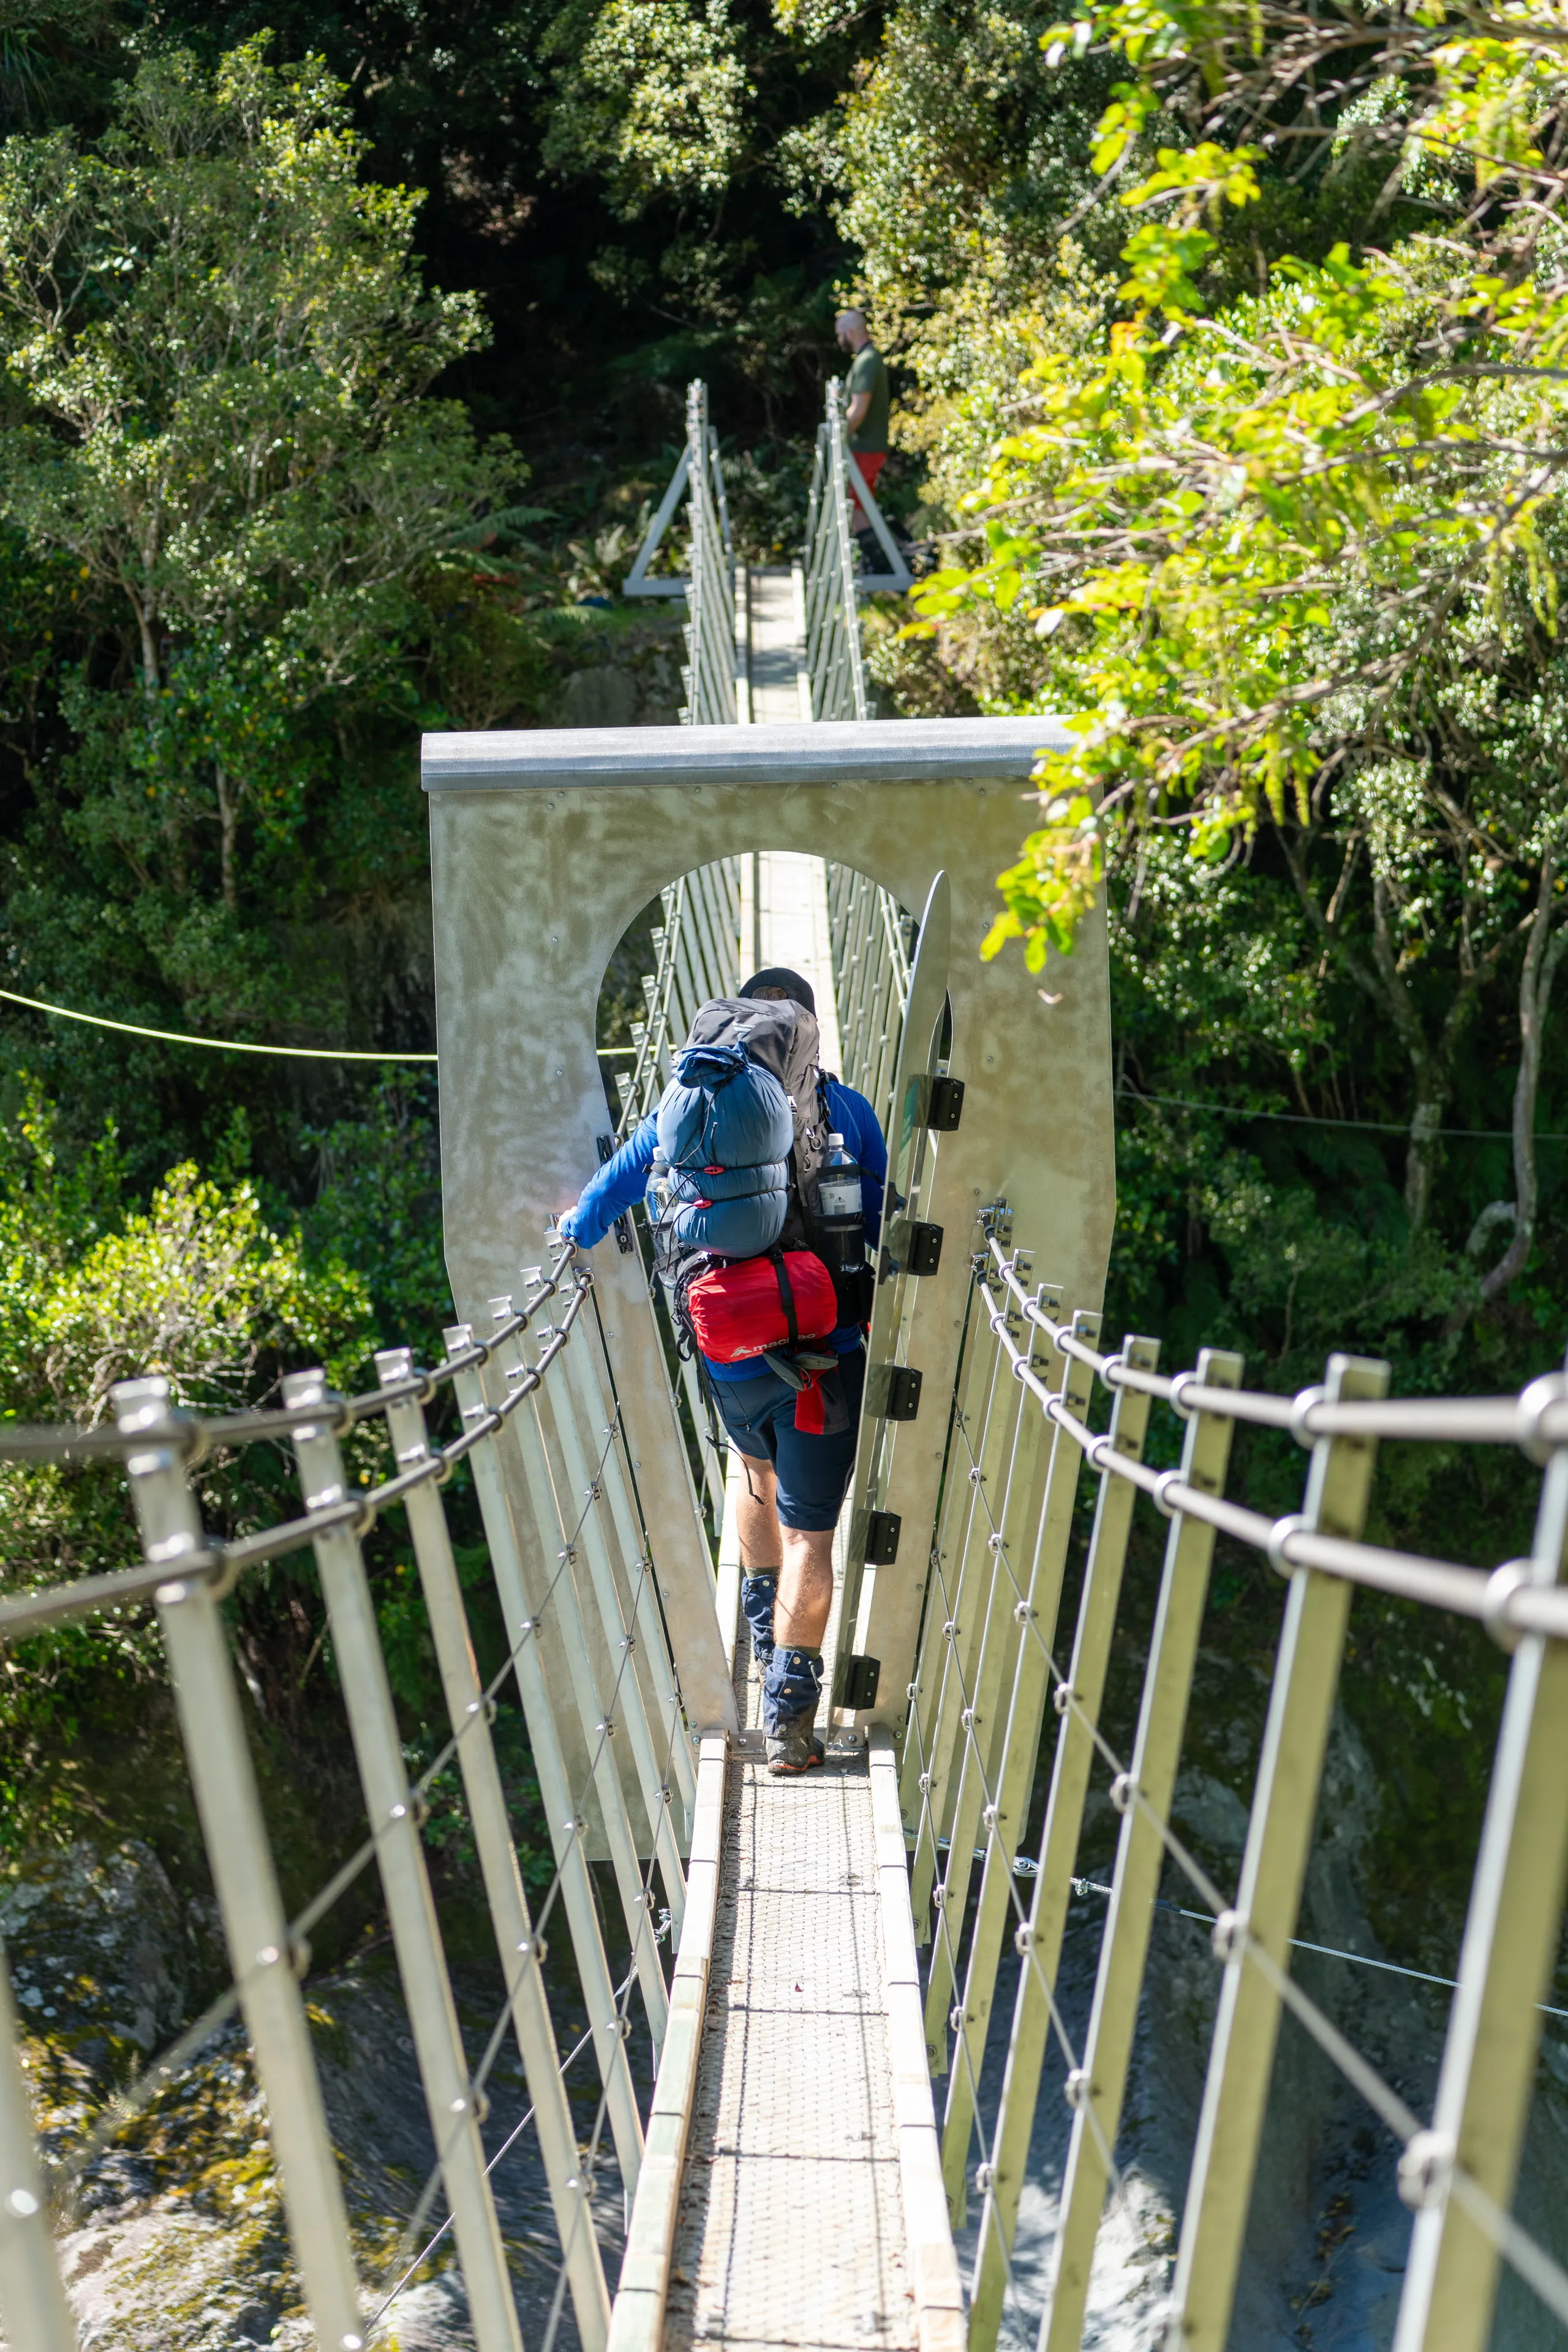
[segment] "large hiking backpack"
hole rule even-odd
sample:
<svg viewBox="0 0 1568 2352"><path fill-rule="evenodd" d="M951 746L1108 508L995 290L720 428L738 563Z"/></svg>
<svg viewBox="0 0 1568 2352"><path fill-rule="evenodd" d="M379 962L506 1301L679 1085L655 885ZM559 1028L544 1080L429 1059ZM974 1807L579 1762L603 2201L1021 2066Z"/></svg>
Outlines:
<svg viewBox="0 0 1568 2352"><path fill-rule="evenodd" d="M810 1344L828 1338L840 1319L832 1276L809 1247L800 1191L821 1164L827 1132L815 1016L792 1003L717 999L700 1008L656 1113L656 1150L646 1197L657 1266L668 1286L681 1344L716 1363L763 1357L799 1390L797 1426L821 1428L819 1377L837 1361Z"/></svg>
<svg viewBox="0 0 1568 2352"><path fill-rule="evenodd" d="M715 999L700 1007L694 1019L687 1050L740 1041L751 1060L772 1073L790 1103L793 1156L789 1173L785 1218L779 1236L787 1247L810 1246L810 1229L803 1203L810 1199L824 1154L830 1127L819 1060L820 1031L815 1013L792 1002Z"/></svg>
<svg viewBox="0 0 1568 2352"><path fill-rule="evenodd" d="M688 1041L674 1056L675 1076L657 1106L655 1158L647 1192L658 1269L670 1279L687 1255L699 1250L735 1259L755 1256L779 1241L799 1248L808 1238L798 1193L820 1166L826 1132L820 1099L816 1017L794 1003L718 999L699 1009Z"/></svg>

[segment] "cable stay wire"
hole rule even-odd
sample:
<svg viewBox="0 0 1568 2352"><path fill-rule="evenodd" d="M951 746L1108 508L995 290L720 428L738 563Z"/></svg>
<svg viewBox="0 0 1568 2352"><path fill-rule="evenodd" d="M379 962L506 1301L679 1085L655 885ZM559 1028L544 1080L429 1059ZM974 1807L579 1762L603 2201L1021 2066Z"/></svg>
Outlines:
<svg viewBox="0 0 1568 2352"><path fill-rule="evenodd" d="M439 1054L433 1052L311 1047L210 1037L125 1022L40 1000L9 989L0 988L0 999L54 1018L64 1019L127 1035L204 1049L284 1058L387 1065L438 1065ZM615 1058L637 1051L631 1045L596 1046L600 1058Z"/></svg>
<svg viewBox="0 0 1568 2352"><path fill-rule="evenodd" d="M1409 1139L1409 1123L1387 1122L1251 1108L1241 1105L1207 1102L1152 1093L1122 1084L1113 1088L1113 1099L1139 1104L1175 1108L1218 1116L1243 1124L1256 1121L1367 1132ZM1513 1141L1513 1130L1440 1127L1423 1131L1448 1139ZM1533 1139L1536 1143L1568 1143L1568 1133L1536 1132Z"/></svg>

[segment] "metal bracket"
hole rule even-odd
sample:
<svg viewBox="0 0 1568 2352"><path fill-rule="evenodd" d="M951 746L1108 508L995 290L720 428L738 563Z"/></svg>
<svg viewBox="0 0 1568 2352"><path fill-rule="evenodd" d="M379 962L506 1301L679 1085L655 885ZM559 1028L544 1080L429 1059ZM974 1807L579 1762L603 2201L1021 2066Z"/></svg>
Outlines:
<svg viewBox="0 0 1568 2352"><path fill-rule="evenodd" d="M689 478L689 448L684 449L661 505L652 519L631 572L623 581L622 593L628 597L684 597L690 583L688 577L648 578L648 566L659 548Z"/></svg>
<svg viewBox="0 0 1568 2352"><path fill-rule="evenodd" d="M1004 1251L1011 1244L1013 1218L1010 1204L1003 1198L983 1207L979 1213L979 1222L984 1232L994 1238Z"/></svg>
<svg viewBox="0 0 1568 2352"><path fill-rule="evenodd" d="M923 1371L910 1365L873 1364L869 1368L866 1380L865 1410L872 1417L891 1422L913 1422L917 1416L923 1381Z"/></svg>
<svg viewBox="0 0 1568 2352"><path fill-rule="evenodd" d="M960 1124L965 1091L965 1081L946 1075L939 1075L921 1080L919 1123L931 1131L943 1133L956 1131Z"/></svg>
<svg viewBox="0 0 1568 2352"><path fill-rule="evenodd" d="M862 1711L875 1706L882 1661L865 1654L851 1654L841 1659L832 1705L849 1711Z"/></svg>
<svg viewBox="0 0 1568 2352"><path fill-rule="evenodd" d="M944 1228L936 1223L910 1221L904 1226L904 1268L907 1274L918 1276L934 1275L939 1266Z"/></svg>
<svg viewBox="0 0 1568 2352"><path fill-rule="evenodd" d="M856 1512L852 1522L851 1554L852 1559L870 1566L889 1566L896 1561L902 1522L901 1514L875 1508Z"/></svg>

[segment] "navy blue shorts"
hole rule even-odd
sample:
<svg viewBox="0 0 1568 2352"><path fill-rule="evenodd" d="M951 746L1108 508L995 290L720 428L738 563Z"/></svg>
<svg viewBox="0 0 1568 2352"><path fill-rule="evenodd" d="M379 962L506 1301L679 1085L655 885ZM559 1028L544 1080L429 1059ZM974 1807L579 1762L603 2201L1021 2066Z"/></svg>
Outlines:
<svg viewBox="0 0 1568 2352"><path fill-rule="evenodd" d="M782 1526L816 1532L836 1528L853 1469L865 1370L864 1347L841 1357L839 1372L848 1409L848 1427L836 1435L803 1433L794 1428L795 1391L773 1372L738 1381L713 1378L712 1389L727 1429L740 1452L754 1460L768 1462L776 1472L778 1514Z"/></svg>

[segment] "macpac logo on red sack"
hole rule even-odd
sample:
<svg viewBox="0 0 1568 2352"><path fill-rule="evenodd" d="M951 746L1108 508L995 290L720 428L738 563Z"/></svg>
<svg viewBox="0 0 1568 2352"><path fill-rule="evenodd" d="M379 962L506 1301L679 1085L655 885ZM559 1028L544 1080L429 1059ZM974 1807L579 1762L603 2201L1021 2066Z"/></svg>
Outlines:
<svg viewBox="0 0 1568 2352"><path fill-rule="evenodd" d="M764 1255L740 1261L710 1264L681 1287L684 1310L698 1350L712 1362L725 1364L750 1360L770 1350L784 1351L832 1334L839 1318L831 1276L822 1260L809 1251L783 1251L776 1247Z"/></svg>

